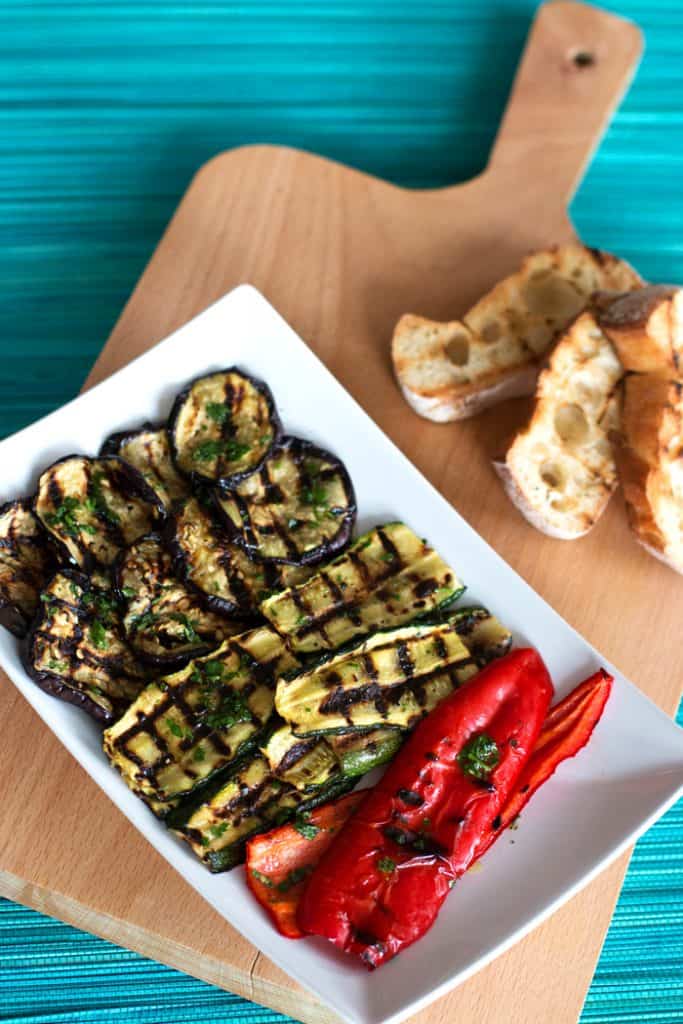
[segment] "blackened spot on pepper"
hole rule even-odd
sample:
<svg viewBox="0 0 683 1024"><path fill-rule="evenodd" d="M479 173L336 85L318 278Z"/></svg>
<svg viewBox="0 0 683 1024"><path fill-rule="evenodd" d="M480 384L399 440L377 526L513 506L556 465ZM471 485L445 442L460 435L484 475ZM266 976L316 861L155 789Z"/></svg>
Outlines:
<svg viewBox="0 0 683 1024"><path fill-rule="evenodd" d="M492 830L496 831L501 828L502 822L501 815L497 815L494 819L492 823Z"/></svg>
<svg viewBox="0 0 683 1024"><path fill-rule="evenodd" d="M439 759L437 755L435 753L431 752L426 752L424 756L425 756L425 758L431 761L438 761Z"/></svg>
<svg viewBox="0 0 683 1024"><path fill-rule="evenodd" d="M520 788L520 793L526 793L529 789L530 788L529 784L527 784Z"/></svg>
<svg viewBox="0 0 683 1024"><path fill-rule="evenodd" d="M421 795L411 790L403 789L398 789L397 795L403 802L413 806L420 806L424 801Z"/></svg>
<svg viewBox="0 0 683 1024"><path fill-rule="evenodd" d="M509 741L510 746L514 748L517 748L519 744L517 739L513 737Z"/></svg>

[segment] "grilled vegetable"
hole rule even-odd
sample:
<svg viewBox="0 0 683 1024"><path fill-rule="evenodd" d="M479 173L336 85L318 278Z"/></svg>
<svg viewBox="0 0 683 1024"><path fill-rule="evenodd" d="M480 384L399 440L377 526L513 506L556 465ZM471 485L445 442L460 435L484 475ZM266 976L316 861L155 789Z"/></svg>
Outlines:
<svg viewBox="0 0 683 1024"><path fill-rule="evenodd" d="M329 734L325 738L338 761L343 774L350 778L360 777L373 769L386 763L392 759L404 741L405 735L403 731L396 728L386 727L376 727L371 729L349 731L337 734Z"/></svg>
<svg viewBox="0 0 683 1024"><path fill-rule="evenodd" d="M195 594L174 577L172 559L156 534L150 534L137 541L122 553L115 564L116 589L125 608L123 619L124 630L132 648L142 660L161 667L178 668L192 658L205 654L218 646L224 639L243 630L244 625L229 620L206 609Z"/></svg>
<svg viewBox="0 0 683 1024"><path fill-rule="evenodd" d="M453 610L447 610L443 613L444 621L452 624L479 668L483 667L491 661L508 653L512 645L512 633L484 608L479 606L472 606Z"/></svg>
<svg viewBox="0 0 683 1024"><path fill-rule="evenodd" d="M0 506L0 624L17 636L24 636L39 604L39 594L55 565L55 558L41 525L31 509L29 501L17 500Z"/></svg>
<svg viewBox="0 0 683 1024"><path fill-rule="evenodd" d="M113 595L94 586L87 576L65 568L56 574L41 594L41 607L28 635L25 653L25 665L30 676L45 691L80 707L102 722L111 723L137 696L146 682L145 672L126 643Z"/></svg>
<svg viewBox="0 0 683 1024"><path fill-rule="evenodd" d="M178 672L150 684L120 720L104 734L105 753L134 792L154 800L169 801L192 790L210 777L227 768L260 738L273 710L274 679L297 666L296 659L287 651L279 637L269 627L261 627L227 640L208 657L197 659Z"/></svg>
<svg viewBox="0 0 683 1024"><path fill-rule="evenodd" d="M360 776L392 759L405 738L403 733L392 727L378 727L363 731L354 731L328 735L326 739L340 763L343 773L348 776ZM495 658L501 657L509 651L512 641L512 635L498 620L481 607L471 607L456 610L445 610L443 621L451 624L465 644L477 667L482 667ZM470 665L463 670L459 670L460 682L475 672Z"/></svg>
<svg viewBox="0 0 683 1024"><path fill-rule="evenodd" d="M295 736L289 726L285 725L273 732L268 741L262 748L262 752L268 761L272 772L275 776L300 790L305 791L328 782L340 773L340 764L331 747L324 739L315 737L302 739Z"/></svg>
<svg viewBox="0 0 683 1024"><path fill-rule="evenodd" d="M87 572L110 566L120 550L151 530L157 516L156 497L136 470L118 457L110 456L95 459L74 454L54 463L40 477L34 508L39 519L56 540L69 560Z"/></svg>
<svg viewBox="0 0 683 1024"><path fill-rule="evenodd" d="M476 859L478 846L505 805L537 740L552 693L552 684L540 656L533 649L521 649L492 664L421 722L376 787L371 789L319 861L302 896L296 919L303 932L324 936L346 952L357 954L368 968L375 968L421 937L433 923L453 881L460 877Z"/></svg>
<svg viewBox="0 0 683 1024"><path fill-rule="evenodd" d="M386 724L401 729L409 729L457 686L477 672L477 666L452 624L434 625L405 626L395 630L375 634L353 649L333 656L291 678L278 680L275 700L276 710L299 737Z"/></svg>
<svg viewBox="0 0 683 1024"><path fill-rule="evenodd" d="M187 476L206 481L233 484L258 468L280 433L280 424L271 392L264 383L246 375L234 367L194 379L177 397L170 416L168 430L174 460L179 470Z"/></svg>
<svg viewBox="0 0 683 1024"><path fill-rule="evenodd" d="M190 492L187 481L177 470L172 459L168 435L165 425L156 426L147 423L135 430L119 432L111 435L103 444L99 455L118 455L137 470L157 496L159 505L162 510L169 510L174 501L187 497Z"/></svg>
<svg viewBox="0 0 683 1024"><path fill-rule="evenodd" d="M292 564L313 563L332 556L349 542L356 517L355 495L346 469L336 457L308 442L288 436L272 448L259 469L229 490L215 489L214 495L218 509L237 542L255 559L280 561Z"/></svg>
<svg viewBox="0 0 683 1024"><path fill-rule="evenodd" d="M193 497L176 507L169 526L169 541L181 574L187 584L201 594L208 607L222 614L250 618L257 612L259 601L272 592L306 578L308 571L303 567L294 567L272 563L255 564L237 544L233 543L216 522L209 509Z"/></svg>
<svg viewBox="0 0 683 1024"><path fill-rule="evenodd" d="M308 878L340 829L346 822L366 794L356 791L301 815L293 824L282 825L263 835L256 836L248 841L246 851L246 880L251 891L270 916L279 932L289 938L301 938L303 934L296 922L296 912Z"/></svg>
<svg viewBox="0 0 683 1024"><path fill-rule="evenodd" d="M228 870L243 860L246 840L254 835L291 818L298 810L303 812L347 791L353 783L341 778L322 786L312 795L307 795L272 775L267 759L258 755L240 768L215 792L197 806L190 805L191 811L183 822L184 807L180 807L167 818L170 826L189 843L194 851L213 873Z"/></svg>
<svg viewBox="0 0 683 1024"><path fill-rule="evenodd" d="M433 548L402 523L391 523L374 529L357 539L347 552L326 566L304 583L268 598L261 605L261 612L289 642L294 650L304 652L335 649L350 640L375 630L397 626L449 604L461 594L464 588L454 573Z"/></svg>

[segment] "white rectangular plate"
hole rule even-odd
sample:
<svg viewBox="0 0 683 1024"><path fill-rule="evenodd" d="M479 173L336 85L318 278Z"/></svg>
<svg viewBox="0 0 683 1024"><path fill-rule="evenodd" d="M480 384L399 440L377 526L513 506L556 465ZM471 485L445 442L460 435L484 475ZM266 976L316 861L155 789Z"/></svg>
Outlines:
<svg viewBox="0 0 683 1024"><path fill-rule="evenodd" d="M290 941L279 936L246 888L242 869L212 877L184 844L174 838L127 788L102 755L99 728L81 712L43 693L26 677L14 638L0 629L0 664L51 730L142 834L219 913L272 960L352 1024L395 1024L465 979L528 932L608 864L672 804L683 789L683 732L563 621L455 512L377 427L259 293L245 285L233 291L182 329L91 391L0 444L0 496L3 500L32 492L39 472L60 456L73 452L95 453L109 432L165 417L175 392L190 378L233 363L266 380L273 391L286 429L328 447L345 461L356 488L361 528L399 518L430 540L468 586L465 603L482 602L512 628L517 641L537 646L545 659L560 697L602 664L615 674L615 688L593 739L577 758L565 763L524 812L520 829L501 838L484 859L484 871L468 874L457 886L429 935L373 975L322 940Z"/></svg>

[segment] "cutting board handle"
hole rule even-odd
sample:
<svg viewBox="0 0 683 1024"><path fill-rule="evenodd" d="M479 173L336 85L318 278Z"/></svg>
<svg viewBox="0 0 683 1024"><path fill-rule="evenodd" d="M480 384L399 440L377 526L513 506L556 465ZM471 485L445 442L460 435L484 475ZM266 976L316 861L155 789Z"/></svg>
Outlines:
<svg viewBox="0 0 683 1024"><path fill-rule="evenodd" d="M535 200L543 205L543 199L562 204L563 209L569 203L583 175L585 168L636 68L643 50L643 36L635 24L595 7L569 0L552 0L540 7L533 24L485 174L497 177L497 188L501 186L501 177L509 179L509 187L513 188L516 180L525 183L525 193L536 192Z"/></svg>

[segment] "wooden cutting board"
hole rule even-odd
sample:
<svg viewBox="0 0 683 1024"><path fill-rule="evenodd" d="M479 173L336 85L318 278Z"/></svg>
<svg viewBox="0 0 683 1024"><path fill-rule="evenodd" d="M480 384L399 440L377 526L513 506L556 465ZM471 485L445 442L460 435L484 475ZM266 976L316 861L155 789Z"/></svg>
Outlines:
<svg viewBox="0 0 683 1024"><path fill-rule="evenodd" d="M240 282L254 283L306 340L368 412L477 530L562 614L669 713L674 712L680 695L678 656L671 639L679 633L681 579L646 555L629 537L620 496L588 538L572 543L549 540L531 529L509 505L488 461L524 413L524 402L507 403L469 422L439 426L420 419L403 403L390 372L389 343L394 322L405 311L446 319L456 317L530 250L575 237L565 209L589 157L640 56L641 40L637 27L597 9L570 2L554 2L539 10L487 171L471 183L436 191L409 192L322 159L292 150L257 145L225 153L204 166L196 176L88 380L93 385L160 340ZM0 847L0 893L307 1022L333 1021L333 1015L286 978L190 890L117 812L36 717L5 678L0 686L0 778L5 779ZM574 1022L580 1011L627 863L624 857L549 921L485 970L415 1018L423 1024L459 1020L480 1024ZM657 625L657 656L649 642L653 623ZM225 335L225 363L230 363L230 334ZM647 609L647 638L643 638L643 608Z"/></svg>

